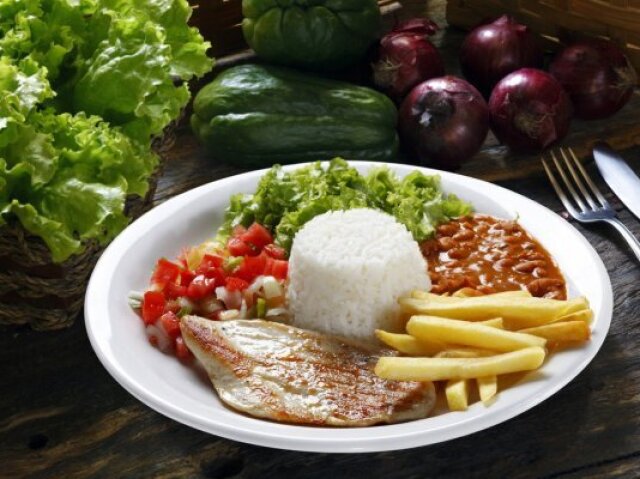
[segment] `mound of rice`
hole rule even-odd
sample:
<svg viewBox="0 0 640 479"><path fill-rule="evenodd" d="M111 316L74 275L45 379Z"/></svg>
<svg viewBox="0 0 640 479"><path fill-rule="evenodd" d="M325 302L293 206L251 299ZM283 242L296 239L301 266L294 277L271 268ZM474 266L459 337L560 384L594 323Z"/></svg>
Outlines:
<svg viewBox="0 0 640 479"><path fill-rule="evenodd" d="M290 254L288 299L295 326L367 342L375 341L374 331L378 328L393 331L400 331L398 298L409 293L414 289L426 290L430 288L427 266L417 243L406 228L392 216L375 210L362 208L343 211L332 211L313 218L296 234Z"/></svg>

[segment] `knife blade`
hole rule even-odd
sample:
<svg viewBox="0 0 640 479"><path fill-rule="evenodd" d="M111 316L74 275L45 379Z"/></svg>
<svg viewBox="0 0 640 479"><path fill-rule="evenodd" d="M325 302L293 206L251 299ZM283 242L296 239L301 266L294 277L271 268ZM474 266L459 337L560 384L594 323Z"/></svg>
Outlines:
<svg viewBox="0 0 640 479"><path fill-rule="evenodd" d="M608 185L611 189L628 209L640 220L640 179L623 158L616 152L606 142L599 142L594 145L593 154L595 161L600 173Z"/></svg>

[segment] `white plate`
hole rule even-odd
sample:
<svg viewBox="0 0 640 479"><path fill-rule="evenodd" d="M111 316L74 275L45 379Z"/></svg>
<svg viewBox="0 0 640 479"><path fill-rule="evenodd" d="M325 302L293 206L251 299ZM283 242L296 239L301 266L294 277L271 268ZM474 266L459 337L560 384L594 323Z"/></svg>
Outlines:
<svg viewBox="0 0 640 479"><path fill-rule="evenodd" d="M158 257L175 257L183 246L196 244L212 236L220 223L230 195L239 192L252 193L264 171L256 171L207 184L178 196L153 209L131 225L111 243L96 265L87 290L85 308L86 327L94 350L105 367L120 384L138 399L162 414L197 429L238 441L282 449L323 452L366 452L401 449L431 444L467 435L496 425L528 410L551 396L577 376L595 356L607 335L612 313L612 293L610 281L603 263L584 237L559 216L531 200L495 185L455 174L422 169L427 174L441 174L444 189L472 202L478 212L509 218L518 217L521 224L544 245L557 261L568 281L570 296L581 294L588 296L595 314L592 340L582 347L554 354L539 372L531 374L519 384L500 392L496 402L488 408L477 402L464 412L455 412L400 424L358 428L330 428L287 425L245 416L223 406L211 386L173 357L162 353L148 344L141 321L126 303L129 290L143 290ZM389 164L391 169L403 176L417 167ZM378 163L353 162L362 173ZM567 406L556 402L556 407L563 408Z"/></svg>

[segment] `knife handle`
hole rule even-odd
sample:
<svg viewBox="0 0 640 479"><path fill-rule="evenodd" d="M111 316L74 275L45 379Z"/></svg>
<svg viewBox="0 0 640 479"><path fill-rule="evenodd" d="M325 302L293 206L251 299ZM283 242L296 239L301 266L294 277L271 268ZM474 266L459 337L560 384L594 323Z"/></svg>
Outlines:
<svg viewBox="0 0 640 479"><path fill-rule="evenodd" d="M640 262L640 242L622 222L616 218L606 219L605 221L615 227L621 235L622 235L637 258Z"/></svg>

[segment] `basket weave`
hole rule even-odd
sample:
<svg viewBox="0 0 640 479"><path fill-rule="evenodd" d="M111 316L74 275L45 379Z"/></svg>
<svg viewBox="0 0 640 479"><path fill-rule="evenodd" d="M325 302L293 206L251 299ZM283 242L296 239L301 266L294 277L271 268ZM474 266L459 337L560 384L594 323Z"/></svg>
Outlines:
<svg viewBox="0 0 640 479"><path fill-rule="evenodd" d="M449 24L467 29L475 26L483 19L494 17L504 13L510 14L543 36L551 47L557 46L561 40L569 39L577 35L588 35L608 38L624 48L632 64L640 73L640 1L635 0L465 0L447 0L447 20Z"/></svg>
<svg viewBox="0 0 640 479"><path fill-rule="evenodd" d="M62 263L54 263L48 248L42 239L26 231L18 221L11 221L0 228L0 324L9 325L29 325L36 330L49 330L62 328L71 325L82 309L88 278L104 247L94 241L87 242L84 251L71 257ZM149 189L144 197L133 196L127 197L125 214L133 220L150 208L156 187L166 159L165 153L172 145L175 140L175 125L170 125L161 137L154 140L153 149L159 156L159 164L149 180Z"/></svg>

